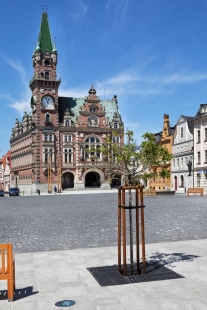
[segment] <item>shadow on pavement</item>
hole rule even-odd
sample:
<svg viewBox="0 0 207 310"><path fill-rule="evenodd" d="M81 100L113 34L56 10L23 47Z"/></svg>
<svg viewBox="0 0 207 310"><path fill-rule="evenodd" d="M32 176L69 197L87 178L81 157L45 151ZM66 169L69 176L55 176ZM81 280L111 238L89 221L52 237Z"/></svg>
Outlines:
<svg viewBox="0 0 207 310"><path fill-rule="evenodd" d="M16 289L15 291L14 300L15 301L28 297L35 294L39 293L39 291L33 292L33 286L31 286L24 288L20 289ZM0 290L0 300L6 300L8 299L7 294L7 290Z"/></svg>

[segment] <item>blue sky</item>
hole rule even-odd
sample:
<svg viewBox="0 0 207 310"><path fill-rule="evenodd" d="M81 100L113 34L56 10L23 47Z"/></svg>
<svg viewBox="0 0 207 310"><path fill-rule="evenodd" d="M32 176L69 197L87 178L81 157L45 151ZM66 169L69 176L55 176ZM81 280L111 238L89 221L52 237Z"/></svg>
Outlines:
<svg viewBox="0 0 207 310"><path fill-rule="evenodd" d="M1 47L0 52L0 157L10 148L9 141L12 127L14 126L16 117L21 120L25 110L30 111L29 105L31 94L28 84L30 79L33 75L32 58L33 49L38 36L42 11L42 5L49 5L48 12L52 37L56 39L59 60L57 72L62 79L59 94L63 96L85 97L92 83L101 99L110 99L116 94L118 98L119 108L126 128L133 130L138 143L142 141L141 137L146 131L153 132L159 132L162 128L164 113L170 114L170 123L174 126L180 115L195 116L200 104L207 102L207 39L206 35L207 23L207 0L201 0L96 0L51 0L47 2L40 0L32 1L24 0L16 1L8 0L1 3L0 36Z"/></svg>

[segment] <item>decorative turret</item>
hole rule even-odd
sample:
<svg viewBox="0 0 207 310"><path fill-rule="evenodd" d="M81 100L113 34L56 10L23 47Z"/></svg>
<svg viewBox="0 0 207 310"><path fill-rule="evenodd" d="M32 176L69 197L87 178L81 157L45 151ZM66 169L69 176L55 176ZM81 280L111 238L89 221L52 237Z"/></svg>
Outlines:
<svg viewBox="0 0 207 310"><path fill-rule="evenodd" d="M95 96L96 94L96 90L94 88L93 83L91 87L91 88L88 93L89 93L90 96Z"/></svg>

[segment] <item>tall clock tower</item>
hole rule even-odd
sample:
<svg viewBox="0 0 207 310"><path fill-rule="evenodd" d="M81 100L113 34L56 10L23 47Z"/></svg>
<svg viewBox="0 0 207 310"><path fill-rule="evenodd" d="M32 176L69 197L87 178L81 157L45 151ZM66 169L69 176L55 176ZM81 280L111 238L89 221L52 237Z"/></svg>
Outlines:
<svg viewBox="0 0 207 310"><path fill-rule="evenodd" d="M42 182L41 177L43 175L47 176L47 164L43 164L46 156L45 152L49 150L53 155L52 161L55 166L55 150L59 141L57 141L58 134L57 129L59 126L58 103L58 91L61 80L57 78L56 68L58 60L58 55L55 42L52 45L52 41L47 12L43 12L42 15L39 34L38 41L32 56L32 62L34 70L34 75L29 84L32 92L31 103L33 118L33 123L34 133L32 137L32 141L34 146L33 156L34 164L33 170L35 175L36 182ZM45 143L44 137L47 133L48 130L48 136L52 137L47 146ZM53 178L58 173L53 168Z"/></svg>
<svg viewBox="0 0 207 310"><path fill-rule="evenodd" d="M31 106L33 113L33 118L36 126L44 126L50 124L54 126L58 126L58 90L61 80L57 78L56 68L58 59L58 56L55 44L52 47L52 41L48 18L47 13L43 12L41 22L40 29L37 46L35 48L32 58L34 70L34 75L30 82L30 87L32 91Z"/></svg>

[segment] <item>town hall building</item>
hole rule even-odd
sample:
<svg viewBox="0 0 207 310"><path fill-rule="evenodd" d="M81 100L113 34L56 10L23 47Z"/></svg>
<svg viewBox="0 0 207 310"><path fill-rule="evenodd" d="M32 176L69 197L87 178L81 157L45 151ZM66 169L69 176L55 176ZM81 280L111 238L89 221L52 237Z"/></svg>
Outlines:
<svg viewBox="0 0 207 310"><path fill-rule="evenodd" d="M31 100L31 113L25 112L21 121L17 119L11 135L10 146L12 166L11 173L11 186L19 187L21 191L34 193L38 190L51 192L55 185L59 191L66 188L73 188L77 190L85 189L87 187L99 187L102 189L106 189L110 188L109 173L109 166L107 158L103 156L100 151L101 145L105 143L107 134L113 135L114 130L119 134L114 137L116 143L123 143L123 135L124 125L118 107L118 101L116 96L110 100L100 100L93 85L92 85L84 98L59 97L59 89L62 79L58 79L56 70L58 62L58 55L56 47L52 42L47 12L43 12L42 15L38 43L34 51L32 58L32 62L34 70L34 75L29 84L32 93Z"/></svg>

